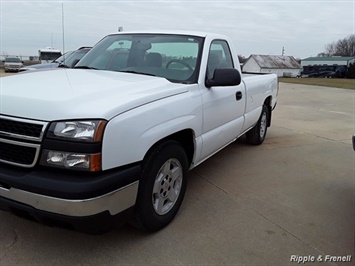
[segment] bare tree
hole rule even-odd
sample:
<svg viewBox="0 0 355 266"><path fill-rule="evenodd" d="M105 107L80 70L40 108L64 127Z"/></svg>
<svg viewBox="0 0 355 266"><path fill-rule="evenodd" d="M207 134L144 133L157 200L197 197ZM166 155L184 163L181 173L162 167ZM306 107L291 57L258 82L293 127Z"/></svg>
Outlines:
<svg viewBox="0 0 355 266"><path fill-rule="evenodd" d="M238 58L240 63L244 63L246 60L246 58L242 55L238 55Z"/></svg>
<svg viewBox="0 0 355 266"><path fill-rule="evenodd" d="M325 53L327 56L331 56L335 54L336 52L336 44L334 41L333 43L327 44L325 47Z"/></svg>
<svg viewBox="0 0 355 266"><path fill-rule="evenodd" d="M318 52L317 57L328 57L329 55L327 53L323 52L319 53Z"/></svg>
<svg viewBox="0 0 355 266"><path fill-rule="evenodd" d="M323 53L319 53L318 56L355 56L355 34L352 34L352 35L326 45L325 47L325 51Z"/></svg>

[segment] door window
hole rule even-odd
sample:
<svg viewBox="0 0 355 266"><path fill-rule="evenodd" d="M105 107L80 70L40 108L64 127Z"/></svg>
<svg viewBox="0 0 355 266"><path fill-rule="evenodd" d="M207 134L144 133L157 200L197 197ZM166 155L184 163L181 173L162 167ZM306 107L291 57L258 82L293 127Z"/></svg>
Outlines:
<svg viewBox="0 0 355 266"><path fill-rule="evenodd" d="M233 62L230 50L228 45L226 41L220 40L216 40L211 43L211 44L207 66L207 78L209 79L213 77L214 70L217 68L234 68Z"/></svg>

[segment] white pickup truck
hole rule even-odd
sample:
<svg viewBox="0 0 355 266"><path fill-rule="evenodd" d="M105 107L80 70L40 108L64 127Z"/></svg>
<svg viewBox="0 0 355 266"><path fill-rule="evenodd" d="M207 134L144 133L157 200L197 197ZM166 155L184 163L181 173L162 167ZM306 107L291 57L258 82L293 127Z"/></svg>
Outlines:
<svg viewBox="0 0 355 266"><path fill-rule="evenodd" d="M129 219L138 227L147 231L159 230L168 224L175 216L183 200L187 183L187 171L195 167L244 134L248 142L255 145L263 142L271 122L271 114L277 103L278 83L276 75L249 75L242 78L237 54L229 38L222 35L199 32L124 32L108 35L95 45L73 69L58 69L20 74L1 78L0 97L0 209L22 216L31 217L43 223L65 226L87 232L106 230Z"/></svg>

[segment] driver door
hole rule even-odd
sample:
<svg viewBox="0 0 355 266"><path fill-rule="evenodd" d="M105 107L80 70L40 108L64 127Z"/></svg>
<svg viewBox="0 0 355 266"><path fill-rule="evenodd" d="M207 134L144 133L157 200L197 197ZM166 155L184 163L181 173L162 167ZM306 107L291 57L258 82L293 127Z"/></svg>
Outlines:
<svg viewBox="0 0 355 266"><path fill-rule="evenodd" d="M202 140L203 144L201 156L202 160L208 157L235 139L241 132L244 121L244 112L246 100L245 93L245 88L243 82L239 85L235 86L225 86L208 88L202 85L203 116ZM212 78L215 68L234 68L234 64L230 49L227 42L223 40L214 40L211 44L209 52L209 56L206 71L206 78Z"/></svg>

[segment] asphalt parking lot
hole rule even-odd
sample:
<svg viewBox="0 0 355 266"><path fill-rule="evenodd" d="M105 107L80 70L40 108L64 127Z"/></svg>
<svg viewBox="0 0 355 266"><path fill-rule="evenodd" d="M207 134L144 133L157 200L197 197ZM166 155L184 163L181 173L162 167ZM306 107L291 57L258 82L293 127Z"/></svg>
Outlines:
<svg viewBox="0 0 355 266"><path fill-rule="evenodd" d="M136 264L143 265L297 265L296 259L316 260L306 265L354 265L354 180L355 158L350 139L354 131L354 91L341 89L280 83L278 105L273 114L272 125L263 146L248 146L242 138L190 172L188 188L184 202L175 220L166 228L154 234L145 234L127 225L107 234L95 236L57 228L47 227L0 211L0 265L72 265L77 264L100 265ZM331 256L351 256L351 262L330 262Z"/></svg>

